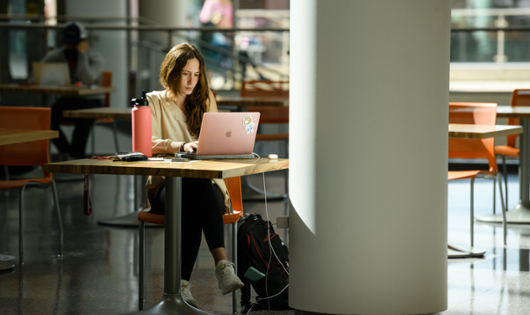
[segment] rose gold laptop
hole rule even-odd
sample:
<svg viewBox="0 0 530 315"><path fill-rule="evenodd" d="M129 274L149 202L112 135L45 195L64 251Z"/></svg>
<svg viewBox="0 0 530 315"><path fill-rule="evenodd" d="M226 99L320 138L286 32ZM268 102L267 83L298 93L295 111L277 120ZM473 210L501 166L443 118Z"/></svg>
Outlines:
<svg viewBox="0 0 530 315"><path fill-rule="evenodd" d="M246 158L252 158L253 150L260 116L260 112L206 112L203 117L198 143L198 147L197 151L191 154L185 154L181 157L193 159L223 159Z"/></svg>

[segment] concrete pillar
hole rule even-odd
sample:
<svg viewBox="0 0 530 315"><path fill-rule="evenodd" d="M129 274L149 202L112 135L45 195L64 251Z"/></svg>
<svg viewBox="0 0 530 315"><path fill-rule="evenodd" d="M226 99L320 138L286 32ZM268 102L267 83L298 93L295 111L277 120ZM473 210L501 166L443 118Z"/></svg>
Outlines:
<svg viewBox="0 0 530 315"><path fill-rule="evenodd" d="M158 0L155 6L152 1L139 1L139 13L140 17L147 19L159 25L167 27L185 27L187 3L183 0ZM187 41L181 37L174 38L172 44L168 43L168 33L148 32L144 32L140 34L140 38L170 48L175 45ZM180 31L178 34L183 35Z"/></svg>
<svg viewBox="0 0 530 315"><path fill-rule="evenodd" d="M96 35L88 39L90 47L101 53L105 59L104 70L113 71L112 85L116 88L115 92L111 93L111 107L128 107L130 103L127 93L127 72L126 31L112 31L104 30L102 31L89 31L89 35ZM113 18L120 17L124 18L127 17L126 4L124 0L115 1L99 0L93 0L89 1L81 0L66 0L66 15L74 17L89 17L102 18L106 17ZM113 21L97 22L93 25L127 25L125 18L123 21ZM82 21L86 27L91 24Z"/></svg>
<svg viewBox="0 0 530 315"><path fill-rule="evenodd" d="M291 0L290 139L290 304L298 313L357 314L423 314L444 311L447 306L447 147L450 22L450 0L404 0L398 1L376 0Z"/></svg>

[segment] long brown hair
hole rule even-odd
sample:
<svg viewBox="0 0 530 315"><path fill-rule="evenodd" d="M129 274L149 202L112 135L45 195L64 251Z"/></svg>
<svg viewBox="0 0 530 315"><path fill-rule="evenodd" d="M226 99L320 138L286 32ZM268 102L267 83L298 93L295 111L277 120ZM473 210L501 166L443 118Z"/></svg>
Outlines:
<svg viewBox="0 0 530 315"><path fill-rule="evenodd" d="M186 121L189 132L195 137L199 136L203 115L208 109L209 88L206 76L206 70L204 60L197 48L193 45L188 43L184 43L173 47L166 56L161 66L160 75L160 83L174 95L178 94L181 78L182 69L186 66L188 60L193 59L197 59L200 64L200 70L199 79L192 93L186 97L184 102Z"/></svg>

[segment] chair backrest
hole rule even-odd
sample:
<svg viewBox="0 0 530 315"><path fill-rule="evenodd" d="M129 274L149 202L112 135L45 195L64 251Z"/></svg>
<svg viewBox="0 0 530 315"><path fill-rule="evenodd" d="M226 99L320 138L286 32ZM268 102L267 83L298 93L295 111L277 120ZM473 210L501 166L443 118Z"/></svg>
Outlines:
<svg viewBox="0 0 530 315"><path fill-rule="evenodd" d="M284 124L289 123L289 106L248 106L247 109L248 112L261 112L259 123L262 124Z"/></svg>
<svg viewBox="0 0 530 315"><path fill-rule="evenodd" d="M530 89L515 89L512 93L511 101L509 106L530 106ZM516 142L518 135L508 135L507 138L507 145L512 147L516 147ZM507 118L507 125L520 125L520 121L519 118Z"/></svg>
<svg viewBox="0 0 530 315"><path fill-rule="evenodd" d="M51 109L38 107L10 107L0 106L0 128L26 129L29 130L50 130ZM48 140L42 140L38 141L17 144L12 144L0 146L0 165L22 166L39 165L43 168L45 163L49 163ZM46 178L51 178L51 173L44 173Z"/></svg>
<svg viewBox="0 0 530 315"><path fill-rule="evenodd" d="M102 72L101 85L103 87L111 87L112 85L112 72L110 71L104 71ZM105 102L104 107L110 107L110 93L106 93L105 96Z"/></svg>
<svg viewBox="0 0 530 315"><path fill-rule="evenodd" d="M271 81L261 80L259 81L243 81L241 91L241 97L272 97L289 98L289 81ZM269 106L248 106L247 109L250 112L261 112L260 120L260 124L280 124L289 123L289 107Z"/></svg>
<svg viewBox="0 0 530 315"><path fill-rule="evenodd" d="M241 89L241 97L282 97L289 98L289 81L277 81L259 80L254 81L243 81Z"/></svg>
<svg viewBox="0 0 530 315"><path fill-rule="evenodd" d="M236 212L240 212L242 217L243 209L242 197L241 184L241 177L235 177L231 178L225 178L224 181L228 190L230 197L231 202L233 211Z"/></svg>
<svg viewBox="0 0 530 315"><path fill-rule="evenodd" d="M493 103L461 103L451 102L449 105L449 124L465 124L488 125L495 125L496 121L496 112L497 104ZM449 138L449 158L464 158L469 159L484 158L488 160L490 171L498 171L494 151L494 138L480 139L471 139Z"/></svg>

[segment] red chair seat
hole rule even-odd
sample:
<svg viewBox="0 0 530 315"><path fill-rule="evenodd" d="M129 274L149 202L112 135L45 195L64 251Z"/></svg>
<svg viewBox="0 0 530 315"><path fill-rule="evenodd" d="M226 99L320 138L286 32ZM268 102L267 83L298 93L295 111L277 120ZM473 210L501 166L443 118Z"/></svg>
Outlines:
<svg viewBox="0 0 530 315"><path fill-rule="evenodd" d="M518 148L513 147L505 145L498 145L500 146L495 146L494 150L496 155L501 155L515 157L519 157L520 153L520 149Z"/></svg>
<svg viewBox="0 0 530 315"><path fill-rule="evenodd" d="M158 214L154 214L143 211L140 211L137 218L141 221L148 223L150 223L160 225L165 225L165 215Z"/></svg>
<svg viewBox="0 0 530 315"><path fill-rule="evenodd" d="M475 170L471 170L469 171L448 171L448 180L454 180L470 178L477 176L477 175L482 174L494 176L496 175L496 172L486 171Z"/></svg>
<svg viewBox="0 0 530 315"><path fill-rule="evenodd" d="M37 182L43 184L48 184L51 182L52 178L32 178L30 179L13 180L5 181L0 181L0 190L6 189L19 188L25 185L26 183L31 182Z"/></svg>

